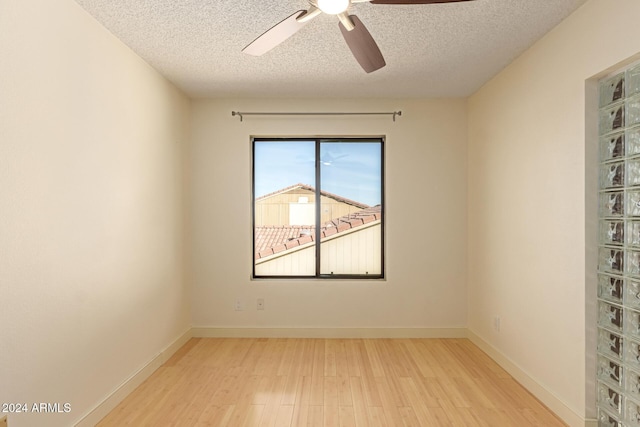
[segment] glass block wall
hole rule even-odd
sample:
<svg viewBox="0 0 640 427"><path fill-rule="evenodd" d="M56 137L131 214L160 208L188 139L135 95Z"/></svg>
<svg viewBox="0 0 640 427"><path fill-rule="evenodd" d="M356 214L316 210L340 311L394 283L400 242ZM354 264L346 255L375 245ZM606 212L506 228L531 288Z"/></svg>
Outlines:
<svg viewBox="0 0 640 427"><path fill-rule="evenodd" d="M636 65L611 77L606 78L599 82L599 236L598 259L598 325L597 388L598 426L623 427L640 426L640 66Z"/></svg>

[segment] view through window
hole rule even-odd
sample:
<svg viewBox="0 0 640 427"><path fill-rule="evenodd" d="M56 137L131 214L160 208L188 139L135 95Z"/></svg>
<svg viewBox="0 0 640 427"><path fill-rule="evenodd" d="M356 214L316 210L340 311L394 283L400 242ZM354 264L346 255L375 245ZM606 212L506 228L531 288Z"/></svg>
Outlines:
<svg viewBox="0 0 640 427"><path fill-rule="evenodd" d="M253 138L253 196L254 250L253 277L378 278L384 277L383 225L384 201L384 149L383 138L281 139Z"/></svg>

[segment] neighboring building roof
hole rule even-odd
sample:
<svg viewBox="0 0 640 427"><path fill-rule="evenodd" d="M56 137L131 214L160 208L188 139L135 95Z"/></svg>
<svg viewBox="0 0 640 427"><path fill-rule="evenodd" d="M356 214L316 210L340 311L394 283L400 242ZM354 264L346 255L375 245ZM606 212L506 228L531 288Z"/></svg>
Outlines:
<svg viewBox="0 0 640 427"><path fill-rule="evenodd" d="M315 192L315 188L309 185L299 183L293 185L265 195L256 198L256 202L264 200L271 197L291 191L291 190L300 189L309 190L307 191ZM363 209L370 207L365 204L330 193L325 191L321 191L320 194L323 196L331 198L343 203L344 203Z"/></svg>
<svg viewBox="0 0 640 427"><path fill-rule="evenodd" d="M288 242L299 239L306 236L311 238L303 243L298 242L295 246L313 241L314 230L314 226L285 225L283 226L262 226L256 227L255 234L255 250L257 254L270 248L279 248L278 252L287 248L284 245ZM282 245L284 249L278 247ZM272 249L271 254L274 253Z"/></svg>
<svg viewBox="0 0 640 427"><path fill-rule="evenodd" d="M313 226L264 226L255 228L255 260L263 258L315 241L315 231ZM382 214L381 205L372 207L368 207L362 210L332 220L325 223L321 229L321 239L359 227L382 218Z"/></svg>

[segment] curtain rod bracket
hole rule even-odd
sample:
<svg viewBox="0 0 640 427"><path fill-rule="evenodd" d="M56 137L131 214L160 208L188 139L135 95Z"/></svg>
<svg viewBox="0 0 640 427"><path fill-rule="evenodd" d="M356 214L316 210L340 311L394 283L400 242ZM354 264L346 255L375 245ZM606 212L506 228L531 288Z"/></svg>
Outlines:
<svg viewBox="0 0 640 427"><path fill-rule="evenodd" d="M232 111L232 116L236 116L236 115L240 117L240 122L244 121L243 120L243 116L242 113L234 111Z"/></svg>
<svg viewBox="0 0 640 427"><path fill-rule="evenodd" d="M242 123L244 116L254 115L259 116L332 116L355 115L388 115L392 116L394 122L396 121L396 117L402 116L402 111L386 112L246 112L232 111L232 117L239 116Z"/></svg>

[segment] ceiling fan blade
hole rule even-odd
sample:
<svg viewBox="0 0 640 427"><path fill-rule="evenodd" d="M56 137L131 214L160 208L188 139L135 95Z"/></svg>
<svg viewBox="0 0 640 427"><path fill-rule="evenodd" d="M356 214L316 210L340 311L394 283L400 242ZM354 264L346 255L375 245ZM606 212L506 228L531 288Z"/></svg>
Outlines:
<svg viewBox="0 0 640 427"><path fill-rule="evenodd" d="M375 4L391 4L410 5L425 4L448 3L467 1L474 1L472 0L371 0L370 3Z"/></svg>
<svg viewBox="0 0 640 427"><path fill-rule="evenodd" d="M344 25L340 21L339 26L343 36L347 44L355 58L364 70L368 73L378 70L386 65L384 58L376 43L364 25L356 15L348 15L354 25L354 29L350 31L346 29Z"/></svg>
<svg viewBox="0 0 640 427"><path fill-rule="evenodd" d="M301 17L308 12L304 10L299 10L291 15L268 30L258 37L243 49L242 52L255 56L260 56L272 49L290 37L297 32L311 20L306 20L302 22L298 21L297 18Z"/></svg>

